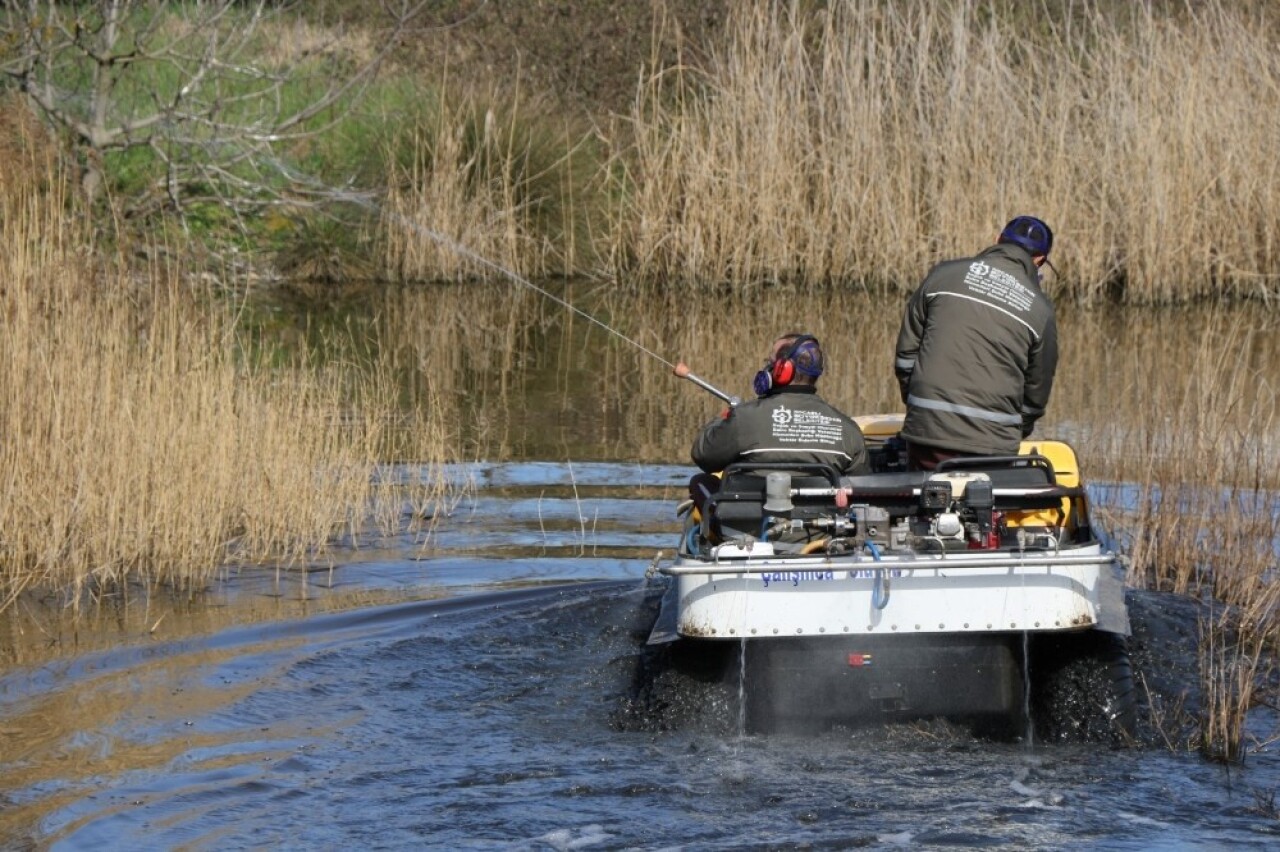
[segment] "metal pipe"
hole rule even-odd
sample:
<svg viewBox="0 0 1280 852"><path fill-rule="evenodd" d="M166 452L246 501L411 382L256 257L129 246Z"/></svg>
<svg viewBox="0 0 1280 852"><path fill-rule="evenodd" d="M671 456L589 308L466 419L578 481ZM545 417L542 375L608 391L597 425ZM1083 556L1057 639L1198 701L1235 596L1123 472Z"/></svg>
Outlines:
<svg viewBox="0 0 1280 852"><path fill-rule="evenodd" d="M970 557L957 555L946 557L938 555L919 555L910 559L895 559L882 554L881 560L842 557L838 562L829 558L805 558L770 556L712 563L675 564L659 567L659 572L667 576L690 575L755 574L772 573L781 569L794 570L811 570L819 564L829 569L875 567L887 570L921 570L987 568L1041 568L1070 567L1119 563L1119 557L1111 553L1098 554L1065 554L1038 556L1019 555Z"/></svg>
<svg viewBox="0 0 1280 852"><path fill-rule="evenodd" d="M739 397L727 394L691 372L686 364L679 362L673 367L673 372L677 377L686 379L728 403L731 408L735 408L741 401Z"/></svg>
<svg viewBox="0 0 1280 852"><path fill-rule="evenodd" d="M1057 486L1033 486L1027 487L993 488L992 492L994 497L1066 497ZM855 487L845 486L840 488L832 487L798 487L791 490L792 496L813 498L822 497L834 497L842 490L849 492L850 499L856 502L859 497L864 497L868 493ZM917 498L922 490L917 485L898 489L903 496L909 493ZM881 498L885 496L883 491L871 491L873 498Z"/></svg>

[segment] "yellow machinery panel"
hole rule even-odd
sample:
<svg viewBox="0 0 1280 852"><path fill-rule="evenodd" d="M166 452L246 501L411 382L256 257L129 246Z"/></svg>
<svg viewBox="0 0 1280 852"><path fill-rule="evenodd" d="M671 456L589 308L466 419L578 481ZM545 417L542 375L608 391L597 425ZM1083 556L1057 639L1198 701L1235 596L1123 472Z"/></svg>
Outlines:
<svg viewBox="0 0 1280 852"><path fill-rule="evenodd" d="M1053 468L1056 482L1060 487L1073 488L1080 485L1080 472L1076 455L1072 447L1064 442L1051 440L1029 441L1023 440L1020 445L1019 455L1040 455L1048 459ZM1063 498L1060 513L1056 510L1039 510L1020 512L1011 512L1006 515L1006 522L1009 527L1054 526L1067 526L1071 516L1072 502L1070 498Z"/></svg>
<svg viewBox="0 0 1280 852"><path fill-rule="evenodd" d="M877 414L875 415L860 415L852 418L859 427L868 442L881 442L898 435L902 427L905 414Z"/></svg>
<svg viewBox="0 0 1280 852"><path fill-rule="evenodd" d="M1070 489L1079 486L1081 482L1080 471L1076 455L1072 447L1065 442L1053 440L1021 441L1019 455L1039 454L1048 459L1054 469L1056 484ZM905 414L886 414L860 415L854 418L869 445L879 444L898 435L902 427ZM1005 517L1009 527L1034 526L1067 526L1071 518L1072 501L1068 498L1063 498L1060 516L1058 510L1036 510L1021 512L1011 512Z"/></svg>

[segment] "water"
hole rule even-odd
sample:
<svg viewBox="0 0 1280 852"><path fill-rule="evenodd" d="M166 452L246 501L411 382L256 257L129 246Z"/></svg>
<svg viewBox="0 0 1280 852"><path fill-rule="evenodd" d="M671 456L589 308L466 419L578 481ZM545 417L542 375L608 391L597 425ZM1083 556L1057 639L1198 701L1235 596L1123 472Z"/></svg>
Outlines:
<svg viewBox="0 0 1280 852"><path fill-rule="evenodd" d="M354 554L333 575L336 587L416 589L420 599L292 620L270 620L161 641L117 638L116 647L10 670L0 683L0 845L65 849L238 848L731 849L815 848L1274 848L1280 841L1275 797L1280 787L1280 758L1264 746L1233 770L1152 745L1122 751L1095 746L982 742L943 722L834 731L810 737L742 735L737 682L701 682L690 674L652 667L643 647L661 589L643 579L655 549L672 546L679 529L672 509L688 469L657 466L574 465L571 480L563 465L489 465L475 500L455 510L429 545L407 534ZM1194 680L1194 610L1158 595L1138 599L1135 661L1156 692L1172 697ZM246 577L231 582L230 607L267 589ZM326 595L327 573L315 573L308 594ZM1273 719L1259 715L1257 733L1273 730Z"/></svg>

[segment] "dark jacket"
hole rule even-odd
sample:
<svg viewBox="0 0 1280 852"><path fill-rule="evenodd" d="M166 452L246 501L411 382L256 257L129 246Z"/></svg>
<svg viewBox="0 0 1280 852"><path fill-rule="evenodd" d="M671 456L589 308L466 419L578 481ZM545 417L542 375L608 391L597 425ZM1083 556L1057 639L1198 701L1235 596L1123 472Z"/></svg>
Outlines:
<svg viewBox="0 0 1280 852"><path fill-rule="evenodd" d="M895 370L907 411L901 436L908 442L962 452L998 454L1016 453L1021 439L1028 436L1048 405L1057 364L1057 332L1053 306L1039 287L1037 269L1025 248L999 243L974 257L943 262L934 267L908 303L897 342Z"/></svg>
<svg viewBox="0 0 1280 852"><path fill-rule="evenodd" d="M868 456L861 431L854 421L824 401L812 385L790 385L778 389L763 397L741 403L726 416L707 424L696 438L691 451L693 461L706 472L722 471L730 463L741 461L757 461L765 463L828 463L843 474L869 472Z"/></svg>

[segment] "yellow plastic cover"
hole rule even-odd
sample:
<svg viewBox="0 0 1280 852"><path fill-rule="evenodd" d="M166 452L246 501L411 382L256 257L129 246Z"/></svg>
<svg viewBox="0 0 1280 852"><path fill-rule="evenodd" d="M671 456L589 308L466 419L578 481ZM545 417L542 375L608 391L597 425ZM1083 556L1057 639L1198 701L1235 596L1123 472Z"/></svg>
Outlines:
<svg viewBox="0 0 1280 852"><path fill-rule="evenodd" d="M1074 488L1080 484L1080 472L1076 455L1071 446L1062 441L1044 440L1024 441L1020 444L1019 455L1039 454L1049 460L1054 470L1056 483L1061 487ZM1006 522L1009 527L1035 526L1058 526L1060 519L1062 525L1066 526L1070 518L1071 502L1070 498L1063 498L1061 508L1061 518L1056 510L1039 510L1019 512L1009 512L1006 516Z"/></svg>
<svg viewBox="0 0 1280 852"><path fill-rule="evenodd" d="M877 414L875 415L860 415L852 418L859 427L865 438L875 441L884 441L897 435L901 430L905 416L904 414Z"/></svg>

